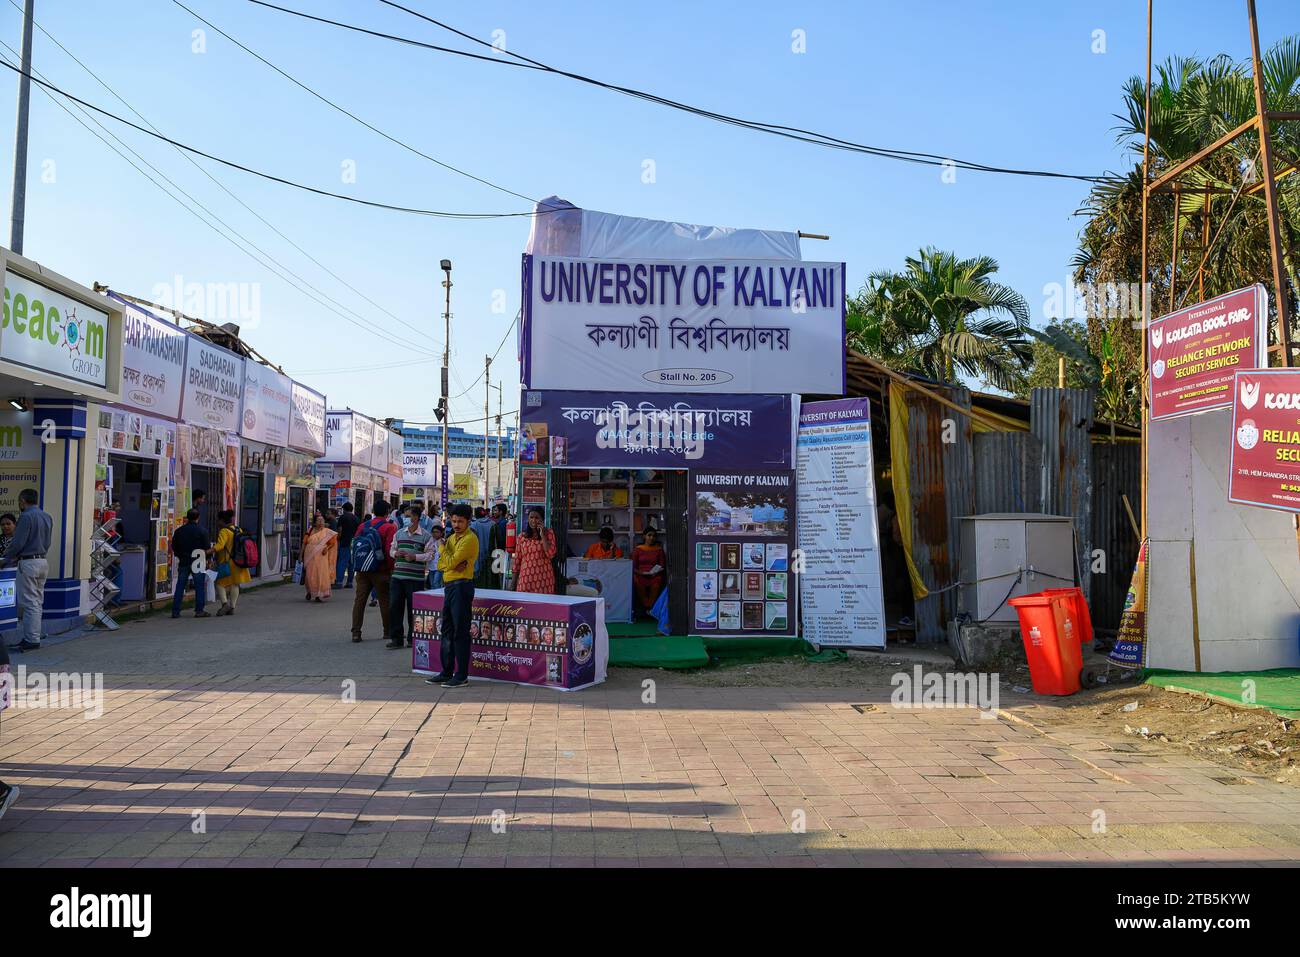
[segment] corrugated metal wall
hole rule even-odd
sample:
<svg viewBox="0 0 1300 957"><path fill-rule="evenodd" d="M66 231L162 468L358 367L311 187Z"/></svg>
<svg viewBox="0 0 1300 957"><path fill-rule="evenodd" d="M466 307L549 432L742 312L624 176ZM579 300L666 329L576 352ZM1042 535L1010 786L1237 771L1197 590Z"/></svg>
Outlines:
<svg viewBox="0 0 1300 957"><path fill-rule="evenodd" d="M1037 436L1026 432L978 432L973 435L975 514L1007 512L1042 512L1042 442Z"/></svg>
<svg viewBox="0 0 1300 957"><path fill-rule="evenodd" d="M913 516L913 559L931 595L915 603L916 640L920 643L946 642L947 621L956 613L959 590L951 587L959 578L959 518L973 513L974 504L971 420L911 389L906 394L909 416L910 487ZM970 408L970 392L963 387L933 388L959 406Z"/></svg>
<svg viewBox="0 0 1300 957"><path fill-rule="evenodd" d="M1073 517L1081 588L1090 597L1090 572L1093 535L1092 517L1093 474L1090 432L1094 419L1094 392L1089 389L1032 389L1031 396L1031 430L1043 443L1043 500L1045 513Z"/></svg>
<svg viewBox="0 0 1300 957"><path fill-rule="evenodd" d="M1141 522L1140 507L1141 447L1136 443L1101 443L1092 444L1092 545L1101 551L1105 561L1105 574L1094 574L1091 579L1092 589L1090 605L1094 627L1117 630L1139 545L1138 539L1124 505L1123 496L1127 495L1136 520Z"/></svg>

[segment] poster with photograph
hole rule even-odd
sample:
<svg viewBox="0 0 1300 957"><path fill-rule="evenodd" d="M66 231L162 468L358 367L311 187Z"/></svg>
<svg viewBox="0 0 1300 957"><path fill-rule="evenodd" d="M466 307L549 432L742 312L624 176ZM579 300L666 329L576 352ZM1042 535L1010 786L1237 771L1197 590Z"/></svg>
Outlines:
<svg viewBox="0 0 1300 957"><path fill-rule="evenodd" d="M793 470L726 472L702 470L690 472L689 513L692 601L695 629L707 628L720 635L791 637L797 633L797 579L791 564L796 532L796 479Z"/></svg>

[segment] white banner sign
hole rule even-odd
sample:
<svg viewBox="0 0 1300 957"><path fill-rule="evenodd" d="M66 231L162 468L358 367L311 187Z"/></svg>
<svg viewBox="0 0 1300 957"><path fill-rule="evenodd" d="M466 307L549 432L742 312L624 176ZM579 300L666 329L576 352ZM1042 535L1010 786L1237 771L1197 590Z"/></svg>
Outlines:
<svg viewBox="0 0 1300 957"><path fill-rule="evenodd" d="M373 463L374 423L369 418L357 413L352 414L352 434L351 461L355 464L371 468Z"/></svg>
<svg viewBox="0 0 1300 957"><path fill-rule="evenodd" d="M320 457L325 451L326 400L325 396L295 381L291 387L291 397L292 407L289 434L289 447Z"/></svg>
<svg viewBox="0 0 1300 957"><path fill-rule="evenodd" d="M524 255L524 384L532 389L567 389L575 386L575 370L581 370L583 389L674 392L791 393L838 394L844 392L844 263L784 261L712 261L598 260Z"/></svg>
<svg viewBox="0 0 1300 957"><path fill-rule="evenodd" d="M123 303L122 404L141 411L174 420L179 419L185 371L187 334L173 323L155 317L132 305Z"/></svg>
<svg viewBox="0 0 1300 957"><path fill-rule="evenodd" d="M401 455L403 484L409 486L425 486L440 484L440 475L437 463L438 457L436 453L430 452L405 452Z"/></svg>
<svg viewBox="0 0 1300 957"><path fill-rule="evenodd" d="M885 647L885 614L872 455L869 399L861 398L802 404L797 446L797 485L798 543L806 562L800 582L804 636L807 641L824 646Z"/></svg>
<svg viewBox="0 0 1300 957"><path fill-rule="evenodd" d="M325 438L325 451L321 459L325 461L341 463L350 463L352 459L353 414L349 411L331 411L326 413Z"/></svg>
<svg viewBox="0 0 1300 957"><path fill-rule="evenodd" d="M267 366L247 359L244 364L244 389L242 422L240 434L249 439L284 448L288 447L290 424L292 380Z"/></svg>
<svg viewBox="0 0 1300 957"><path fill-rule="evenodd" d="M235 432L239 430L244 380L244 358L192 334L188 338L185 381L181 416L186 422L227 432Z"/></svg>
<svg viewBox="0 0 1300 957"><path fill-rule="evenodd" d="M31 368L100 387L106 387L108 323L108 314L11 271L5 271L3 317L0 321L0 358Z"/></svg>
<svg viewBox="0 0 1300 957"><path fill-rule="evenodd" d="M402 456L404 441L403 436L399 433L386 430L387 438L387 468L388 474L401 483L404 473Z"/></svg>

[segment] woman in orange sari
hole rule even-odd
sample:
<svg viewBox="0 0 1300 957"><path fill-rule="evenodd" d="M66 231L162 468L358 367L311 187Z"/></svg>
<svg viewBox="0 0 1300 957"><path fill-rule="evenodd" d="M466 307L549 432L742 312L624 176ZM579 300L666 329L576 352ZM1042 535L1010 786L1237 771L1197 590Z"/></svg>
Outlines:
<svg viewBox="0 0 1300 957"><path fill-rule="evenodd" d="M338 546L336 532L328 528L321 513L317 511L314 515L312 526L304 540L302 556L304 567L304 583L306 587L306 600L320 602L331 598L331 586L334 580Z"/></svg>

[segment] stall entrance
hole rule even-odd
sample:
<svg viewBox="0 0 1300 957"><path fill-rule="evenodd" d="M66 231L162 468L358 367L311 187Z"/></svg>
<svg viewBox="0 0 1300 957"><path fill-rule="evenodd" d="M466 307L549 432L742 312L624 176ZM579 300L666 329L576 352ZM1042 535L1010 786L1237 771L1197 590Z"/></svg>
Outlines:
<svg viewBox="0 0 1300 957"><path fill-rule="evenodd" d="M257 542L261 542L263 515L263 497L264 475L259 472L245 472L242 477L241 490L241 505L238 523L245 532L256 537ZM260 577L260 567L247 569L253 578Z"/></svg>
<svg viewBox="0 0 1300 957"><path fill-rule="evenodd" d="M651 635L656 632L651 610L665 588L672 634L685 634L689 599L685 470L555 468L553 472L552 502L557 514L552 526L562 538L567 590L576 595L598 590L606 600L608 621L627 622ZM578 563L591 560L621 562L627 565L581 567ZM653 531L654 545L647 544L647 533Z"/></svg>
<svg viewBox="0 0 1300 957"><path fill-rule="evenodd" d="M366 514L366 490L362 489L354 489L354 504L355 514L360 518Z"/></svg>
<svg viewBox="0 0 1300 957"><path fill-rule="evenodd" d="M122 542L118 547L122 554L119 602L152 600L151 572L155 563L155 520L153 514L153 494L156 488L157 466L156 461L111 455L109 459L114 479L113 501L119 504L118 519L121 524Z"/></svg>
<svg viewBox="0 0 1300 957"><path fill-rule="evenodd" d="M216 532L216 514L224 508L224 470L216 467L193 465L191 469L191 501L200 492L205 492L205 499L202 504L195 506L199 512L199 523L212 539Z"/></svg>
<svg viewBox="0 0 1300 957"><path fill-rule="evenodd" d="M308 508L310 501L310 494L313 490L302 487L290 487L288 494L288 538L289 568L292 569L300 558L303 540L308 526Z"/></svg>

